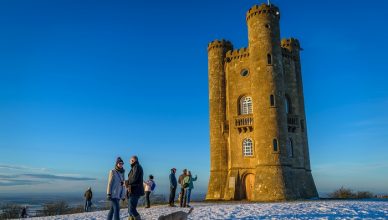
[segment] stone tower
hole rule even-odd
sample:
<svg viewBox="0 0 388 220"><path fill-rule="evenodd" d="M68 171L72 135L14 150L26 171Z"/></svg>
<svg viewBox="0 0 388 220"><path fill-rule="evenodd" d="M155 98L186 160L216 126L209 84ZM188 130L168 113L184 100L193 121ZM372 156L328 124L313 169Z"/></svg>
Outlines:
<svg viewBox="0 0 388 220"><path fill-rule="evenodd" d="M234 50L231 42L224 40L216 40L208 44L209 97L210 105L210 146L211 164L209 185L206 199L225 200L245 199L253 201L271 201L317 197L317 192L312 176L310 166L304 105L300 58L299 53L301 49L298 40L292 38L281 40L279 22L280 16L279 9L273 5L262 4L254 6L247 12L246 19L248 27L248 47Z"/></svg>

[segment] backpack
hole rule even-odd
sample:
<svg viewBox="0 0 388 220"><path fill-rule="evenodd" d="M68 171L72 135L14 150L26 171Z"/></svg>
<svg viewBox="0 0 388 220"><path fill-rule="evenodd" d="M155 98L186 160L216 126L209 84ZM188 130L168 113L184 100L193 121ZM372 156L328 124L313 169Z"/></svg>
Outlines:
<svg viewBox="0 0 388 220"><path fill-rule="evenodd" d="M155 182L153 180L151 186L151 191L155 191L154 190L156 186Z"/></svg>

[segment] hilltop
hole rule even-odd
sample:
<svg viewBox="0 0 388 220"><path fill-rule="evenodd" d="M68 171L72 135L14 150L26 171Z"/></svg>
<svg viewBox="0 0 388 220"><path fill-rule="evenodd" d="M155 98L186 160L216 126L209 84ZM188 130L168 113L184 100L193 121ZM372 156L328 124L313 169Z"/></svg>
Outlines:
<svg viewBox="0 0 388 220"><path fill-rule="evenodd" d="M288 202L266 203L193 203L194 210L188 219L333 219L337 218L344 219L356 218L369 219L388 219L388 200L342 200L320 200L318 201L306 201ZM159 215L163 215L180 210L188 211L188 209L172 208L162 205L158 206L154 206L149 209L139 208L142 219L157 219ZM33 219L54 219L59 220L82 219L106 219L107 211L94 212L78 214L37 218ZM121 209L121 219L127 219L128 215L126 209Z"/></svg>

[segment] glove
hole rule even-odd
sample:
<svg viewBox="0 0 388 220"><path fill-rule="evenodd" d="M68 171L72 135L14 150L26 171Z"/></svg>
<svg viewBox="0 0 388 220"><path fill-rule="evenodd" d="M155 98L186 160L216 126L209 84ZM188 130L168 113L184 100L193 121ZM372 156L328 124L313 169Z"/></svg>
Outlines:
<svg viewBox="0 0 388 220"><path fill-rule="evenodd" d="M107 200L111 201L112 197L111 199L111 194L108 194L107 196Z"/></svg>

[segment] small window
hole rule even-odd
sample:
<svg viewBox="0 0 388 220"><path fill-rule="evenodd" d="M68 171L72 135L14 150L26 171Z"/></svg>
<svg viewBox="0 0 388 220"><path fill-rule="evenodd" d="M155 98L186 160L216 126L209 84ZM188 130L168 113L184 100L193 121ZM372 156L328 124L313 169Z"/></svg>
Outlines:
<svg viewBox="0 0 388 220"><path fill-rule="evenodd" d="M300 120L300 125L302 133L303 132L305 131L305 124L304 120Z"/></svg>
<svg viewBox="0 0 388 220"><path fill-rule="evenodd" d="M242 75L240 76L244 76L242 77L248 76L249 72L247 69L243 69L240 74Z"/></svg>
<svg viewBox="0 0 388 220"><path fill-rule="evenodd" d="M268 65L272 65L272 55L271 54L267 54L267 63Z"/></svg>
<svg viewBox="0 0 388 220"><path fill-rule="evenodd" d="M243 152L244 156L253 156L253 144L252 140L248 138L249 139L244 139L243 144Z"/></svg>
<svg viewBox="0 0 388 220"><path fill-rule="evenodd" d="M275 106L275 100L274 95L270 95L270 106L273 107Z"/></svg>
<svg viewBox="0 0 388 220"><path fill-rule="evenodd" d="M292 108L290 99L286 94L285 99L285 109L287 114L291 114L292 112L291 110Z"/></svg>
<svg viewBox="0 0 388 220"><path fill-rule="evenodd" d="M276 153L278 150L278 143L277 139L273 139L273 148Z"/></svg>
<svg viewBox="0 0 388 220"><path fill-rule="evenodd" d="M291 138L290 137L287 141L287 156L291 158L292 156L293 158L293 142Z"/></svg>
<svg viewBox="0 0 388 220"><path fill-rule="evenodd" d="M271 28L270 24L265 24L265 26L268 30L269 29Z"/></svg>
<svg viewBox="0 0 388 220"><path fill-rule="evenodd" d="M240 98L240 114L252 114L253 110L252 103L252 98L248 96L247 96Z"/></svg>

